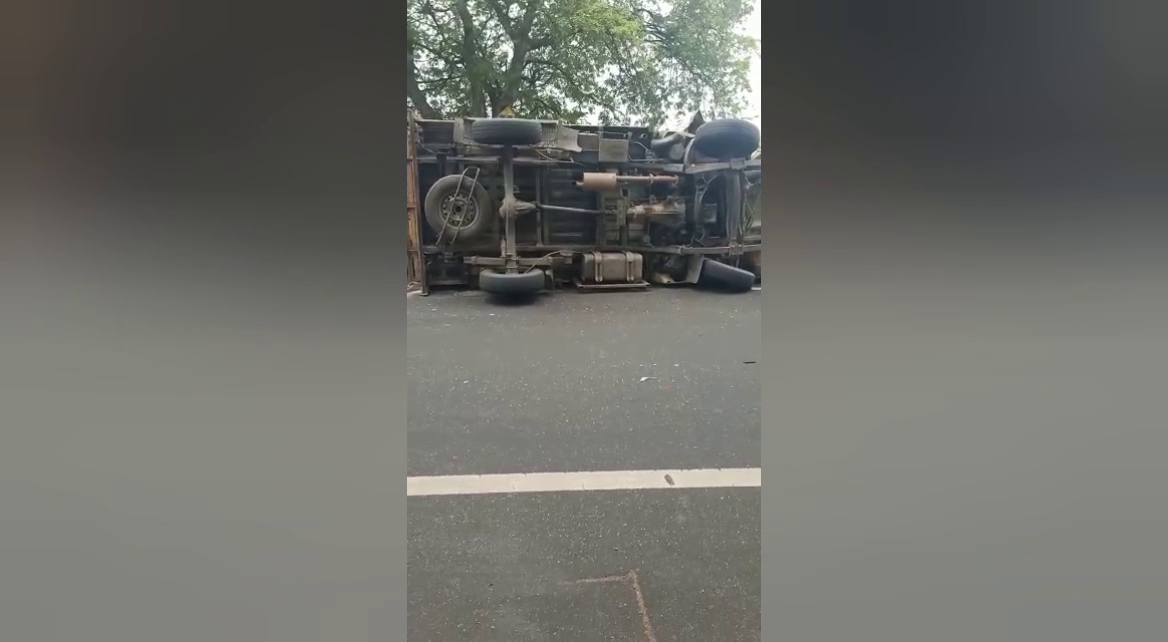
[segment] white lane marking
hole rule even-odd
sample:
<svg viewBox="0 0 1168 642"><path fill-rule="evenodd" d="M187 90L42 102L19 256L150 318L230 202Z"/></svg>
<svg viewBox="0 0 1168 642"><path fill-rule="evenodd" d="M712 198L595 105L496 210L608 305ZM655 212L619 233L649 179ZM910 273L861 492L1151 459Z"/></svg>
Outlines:
<svg viewBox="0 0 1168 642"><path fill-rule="evenodd" d="M556 472L552 473L529 473L407 477L407 496L506 494L552 492L670 489L728 488L736 487L761 488L761 468L730 468L720 469Z"/></svg>

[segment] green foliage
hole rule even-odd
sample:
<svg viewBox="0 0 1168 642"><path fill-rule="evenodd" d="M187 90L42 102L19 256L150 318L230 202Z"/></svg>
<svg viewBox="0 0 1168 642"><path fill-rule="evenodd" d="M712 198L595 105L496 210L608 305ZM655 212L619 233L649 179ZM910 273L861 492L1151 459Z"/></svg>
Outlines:
<svg viewBox="0 0 1168 642"><path fill-rule="evenodd" d="M577 121L595 113L601 122L656 124L664 119L699 109L708 117L733 116L742 108L751 56L757 51L758 42L735 32L753 9L749 0L677 0L669 4L658 0L407 0L410 100L426 117L496 114L509 104L523 117Z"/></svg>

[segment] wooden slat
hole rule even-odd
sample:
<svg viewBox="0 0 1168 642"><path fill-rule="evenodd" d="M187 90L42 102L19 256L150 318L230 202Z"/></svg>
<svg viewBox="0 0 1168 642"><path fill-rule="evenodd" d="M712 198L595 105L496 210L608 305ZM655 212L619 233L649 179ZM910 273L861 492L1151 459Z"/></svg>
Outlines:
<svg viewBox="0 0 1168 642"><path fill-rule="evenodd" d="M408 232L407 250L408 256L408 279L419 284L423 295L428 294L429 286L427 282L421 247L422 245L420 213L419 204L420 200L419 193L416 147L418 131L413 114L407 113L407 210Z"/></svg>

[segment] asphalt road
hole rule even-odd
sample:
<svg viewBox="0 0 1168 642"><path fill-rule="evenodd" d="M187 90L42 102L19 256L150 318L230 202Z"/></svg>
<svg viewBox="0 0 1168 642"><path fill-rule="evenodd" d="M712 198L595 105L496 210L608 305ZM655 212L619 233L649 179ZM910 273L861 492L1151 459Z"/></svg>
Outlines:
<svg viewBox="0 0 1168 642"><path fill-rule="evenodd" d="M408 467L410 476L497 473L745 467L760 467L760 393L757 362L761 351L761 293L724 295L679 289L621 293L556 293L527 306L499 306L475 291L408 298ZM409 498L409 639L413 641L480 640L758 640L760 627L760 489L646 490Z"/></svg>

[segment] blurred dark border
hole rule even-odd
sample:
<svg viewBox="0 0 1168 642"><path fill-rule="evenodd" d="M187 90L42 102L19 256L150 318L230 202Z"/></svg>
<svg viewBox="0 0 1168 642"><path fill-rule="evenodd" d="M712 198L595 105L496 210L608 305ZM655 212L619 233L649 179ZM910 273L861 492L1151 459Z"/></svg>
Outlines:
<svg viewBox="0 0 1168 642"><path fill-rule="evenodd" d="M1158 455L1168 444L1160 425L1167 350L1168 306L1164 297L1168 73L1161 4L1131 2L905 2L873 0L768 5L764 12L769 237L766 324L764 592L764 640L1156 640L1168 626L1156 604L1168 597L1168 566L1158 544L1168 538L1168 484Z"/></svg>
<svg viewBox="0 0 1168 642"><path fill-rule="evenodd" d="M405 100L397 49L403 45L404 7L396 3L158 2L62 1L6 3L3 12L5 98L3 223L0 227L0 425L0 616L6 640L385 640L405 627L404 369L404 183L401 151Z"/></svg>

